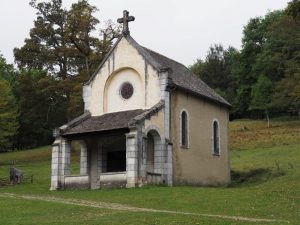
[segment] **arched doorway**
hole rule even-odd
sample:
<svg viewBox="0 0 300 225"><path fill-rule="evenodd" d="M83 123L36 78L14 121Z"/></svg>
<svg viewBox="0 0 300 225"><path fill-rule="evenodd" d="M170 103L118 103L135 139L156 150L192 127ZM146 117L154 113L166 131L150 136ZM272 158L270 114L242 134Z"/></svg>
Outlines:
<svg viewBox="0 0 300 225"><path fill-rule="evenodd" d="M163 165L163 157L164 157L161 138L159 134L156 130L151 130L147 133L147 137L146 158L146 170L147 182L150 183L154 184L161 183L162 181L162 175L163 169L162 171Z"/></svg>
<svg viewBox="0 0 300 225"><path fill-rule="evenodd" d="M149 133L147 136L147 146L146 163L146 172L149 172L154 173L154 140L153 136Z"/></svg>

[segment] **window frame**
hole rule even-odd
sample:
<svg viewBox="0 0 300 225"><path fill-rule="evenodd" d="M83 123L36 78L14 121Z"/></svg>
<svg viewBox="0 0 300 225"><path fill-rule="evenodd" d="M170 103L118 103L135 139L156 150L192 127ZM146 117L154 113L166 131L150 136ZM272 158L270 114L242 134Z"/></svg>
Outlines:
<svg viewBox="0 0 300 225"><path fill-rule="evenodd" d="M214 118L211 126L212 128L212 155L216 156L220 156L221 154L221 146L220 144L221 140L220 133L220 125L219 121L215 118L215 120ZM217 125L217 134L218 140L216 141L218 141L217 145L218 149L218 152L215 151L215 128L214 124L216 123Z"/></svg>
<svg viewBox="0 0 300 225"><path fill-rule="evenodd" d="M179 119L180 127L180 131L179 135L180 139L180 144L181 148L183 148L188 149L190 146L189 129L189 115L187 110L186 109L182 109L180 112L180 121ZM183 132L182 128L183 130L182 123L183 123L182 116L184 112L186 115L186 142L187 142L184 146L183 141Z"/></svg>

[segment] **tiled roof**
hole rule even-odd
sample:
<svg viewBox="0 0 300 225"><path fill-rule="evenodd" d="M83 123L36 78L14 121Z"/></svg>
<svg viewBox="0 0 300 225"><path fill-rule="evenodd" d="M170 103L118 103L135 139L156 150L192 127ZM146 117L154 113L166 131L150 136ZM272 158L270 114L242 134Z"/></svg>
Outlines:
<svg viewBox="0 0 300 225"><path fill-rule="evenodd" d="M223 98L219 95L211 88L206 84L198 77L192 73L189 69L182 64L153 51L144 47L143 48L152 58L160 63L161 67L166 68L164 69L169 69L169 76L174 85L180 88L184 89L193 93L214 101L221 103L227 106L231 105Z"/></svg>
<svg viewBox="0 0 300 225"><path fill-rule="evenodd" d="M102 131L115 130L120 129L129 128L129 124L128 123L137 116L145 112L147 110L138 109L136 110L123 111L119 112L109 113L99 116L91 116L90 114L86 114L86 116L81 118L81 120L74 124L75 125L69 124L71 125L64 128L60 130L63 136L67 135L87 133L98 132Z"/></svg>

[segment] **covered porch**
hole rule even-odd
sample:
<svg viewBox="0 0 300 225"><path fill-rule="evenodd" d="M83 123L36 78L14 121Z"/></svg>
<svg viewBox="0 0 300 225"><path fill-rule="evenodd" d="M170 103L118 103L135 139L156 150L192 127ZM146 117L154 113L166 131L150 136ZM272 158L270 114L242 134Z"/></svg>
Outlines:
<svg viewBox="0 0 300 225"><path fill-rule="evenodd" d="M146 111L141 110L133 110L129 111L112 113L97 117L92 117L87 114L78 119L55 131L55 141L52 146L52 163L51 190L66 189L94 189L116 187L132 187L141 186L147 184L169 183L168 168L170 164L168 155L168 144L161 137L158 131L152 129L145 132L142 131L140 124L130 125L132 120ZM78 142L80 146L80 170L79 174L71 174L72 142Z"/></svg>

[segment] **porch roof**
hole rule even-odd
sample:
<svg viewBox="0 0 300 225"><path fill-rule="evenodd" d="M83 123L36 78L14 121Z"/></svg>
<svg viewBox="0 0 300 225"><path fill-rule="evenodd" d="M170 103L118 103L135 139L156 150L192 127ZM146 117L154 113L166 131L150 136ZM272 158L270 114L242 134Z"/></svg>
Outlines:
<svg viewBox="0 0 300 225"><path fill-rule="evenodd" d="M60 128L61 135L65 136L79 134L96 132L114 130L129 128L129 122L133 120L136 117L142 114L148 110L136 109L138 110L121 111L119 112L109 113L99 116L93 116L92 117L90 113L86 113L70 122L64 126Z"/></svg>

